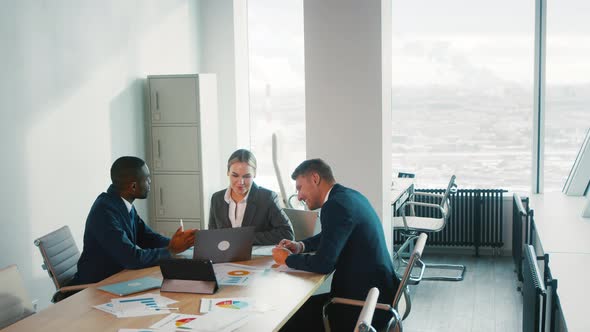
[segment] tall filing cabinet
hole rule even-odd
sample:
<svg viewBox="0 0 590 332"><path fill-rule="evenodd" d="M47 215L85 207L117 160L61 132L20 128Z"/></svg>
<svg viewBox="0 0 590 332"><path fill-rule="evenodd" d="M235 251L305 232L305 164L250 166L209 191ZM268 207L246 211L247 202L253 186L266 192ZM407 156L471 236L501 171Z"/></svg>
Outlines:
<svg viewBox="0 0 590 332"><path fill-rule="evenodd" d="M210 199L213 192L221 189L220 176L223 171L219 162L216 78L214 74L196 74L192 75L164 75L148 76L149 105L147 117L148 151L152 182L150 196L150 221L154 229L163 235L171 236L179 226L179 220L183 219L185 228L205 228L208 221Z"/></svg>

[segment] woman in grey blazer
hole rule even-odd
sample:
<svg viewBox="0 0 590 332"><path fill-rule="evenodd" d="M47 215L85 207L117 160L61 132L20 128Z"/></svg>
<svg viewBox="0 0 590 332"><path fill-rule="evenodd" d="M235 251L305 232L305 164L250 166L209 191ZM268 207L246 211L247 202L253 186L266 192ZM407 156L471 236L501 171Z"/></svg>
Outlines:
<svg viewBox="0 0 590 332"><path fill-rule="evenodd" d="M250 151L243 149L233 152L228 161L228 169L229 187L213 194L211 200L211 206L208 229L255 226L255 234L254 245L269 245L276 244L284 238L294 239L294 233L290 221L279 205L278 195L272 191L256 185L253 180L256 175L256 159Z"/></svg>

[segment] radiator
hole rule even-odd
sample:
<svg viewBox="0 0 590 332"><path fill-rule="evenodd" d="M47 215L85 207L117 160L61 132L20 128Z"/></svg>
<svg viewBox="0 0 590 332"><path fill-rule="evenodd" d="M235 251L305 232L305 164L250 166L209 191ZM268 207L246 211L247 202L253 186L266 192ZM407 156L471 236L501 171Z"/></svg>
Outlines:
<svg viewBox="0 0 590 332"><path fill-rule="evenodd" d="M524 209L522 200L518 194L514 193L513 196L513 201L512 244L512 255L516 270L517 276L519 281L523 281L522 270L523 248L523 244L530 244L525 241L525 235L529 232L525 231L528 227L528 212ZM526 198L526 204L528 207L528 198Z"/></svg>
<svg viewBox="0 0 590 332"><path fill-rule="evenodd" d="M478 256L480 246L498 248L503 246L503 194L507 190L497 189L460 189L450 195L451 214L443 231L429 233L428 245L449 246L474 246ZM437 209L415 206L415 216L441 218L441 212ZM444 194L445 189L416 189L417 192ZM425 197L420 197L422 202L438 204L437 198ZM403 243L403 239L399 232L395 232L394 241L398 243ZM410 215L409 209L405 215ZM394 215L400 215L399 210Z"/></svg>
<svg viewBox="0 0 590 332"><path fill-rule="evenodd" d="M537 258L533 246L527 245L524 251L523 270L522 268L523 278L523 315L522 319L523 327L522 332L539 332L545 330L546 294L545 285L537 264Z"/></svg>

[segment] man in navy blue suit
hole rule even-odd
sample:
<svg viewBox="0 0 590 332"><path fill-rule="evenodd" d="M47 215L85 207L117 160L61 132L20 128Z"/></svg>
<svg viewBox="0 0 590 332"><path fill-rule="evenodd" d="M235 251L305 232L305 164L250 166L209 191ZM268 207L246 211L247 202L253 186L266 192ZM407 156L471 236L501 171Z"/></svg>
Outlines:
<svg viewBox="0 0 590 332"><path fill-rule="evenodd" d="M330 273L335 270L330 293L312 296L286 324L281 331L315 331L322 330L322 306L331 297L340 297L364 300L372 287L377 287L380 291L379 302L391 304L399 282L395 275L392 262L386 247L382 223L366 197L359 192L336 183L330 167L320 159L311 159L303 162L296 168L291 177L295 180L299 200L304 201L310 210L320 209L321 233L299 242L287 240L282 240L277 247L273 249L273 257L278 264L285 264L291 268L324 274ZM329 312L332 331L352 331L361 308L338 305L332 305ZM386 313L376 310L373 322L375 327L383 327L389 318ZM306 252L316 252L312 256Z"/></svg>
<svg viewBox="0 0 590 332"><path fill-rule="evenodd" d="M116 160L111 167L111 175L112 183L106 193L101 193L94 202L86 221L83 252L78 262L78 272L72 284L94 283L102 280L124 269L137 269L157 265L160 259L169 257L174 254L184 251L194 244L195 230L184 230L180 226L171 239L154 232L138 215L133 205L134 199L146 199L150 189L150 172L145 162L141 158L125 156Z"/></svg>

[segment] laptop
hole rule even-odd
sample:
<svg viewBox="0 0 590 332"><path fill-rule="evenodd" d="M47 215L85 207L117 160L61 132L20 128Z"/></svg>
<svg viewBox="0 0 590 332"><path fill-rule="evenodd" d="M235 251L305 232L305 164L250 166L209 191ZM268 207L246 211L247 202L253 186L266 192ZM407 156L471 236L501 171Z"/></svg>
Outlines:
<svg viewBox="0 0 590 332"><path fill-rule="evenodd" d="M161 288L161 292L179 292L183 293L214 294L218 289L218 285L212 264L210 260L191 259L164 259L160 261L160 269L164 279Z"/></svg>
<svg viewBox="0 0 590 332"><path fill-rule="evenodd" d="M238 227L236 228L230 228L207 230L201 230L196 233L193 257L193 259L206 259L210 260L214 263L218 263L240 261L251 260L251 255L252 247L254 239L255 227Z"/></svg>
<svg viewBox="0 0 590 332"><path fill-rule="evenodd" d="M162 280L156 278L150 277L146 277L142 278L134 279L118 283L106 285L97 288L99 289L116 295L123 296L151 289L160 288Z"/></svg>
<svg viewBox="0 0 590 332"><path fill-rule="evenodd" d="M319 217L319 213L316 211L301 210L297 209L285 208L283 210L286 214L291 222L292 223L295 235L295 240L299 241L308 238L317 234L321 232L321 223L318 221Z"/></svg>

